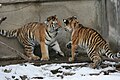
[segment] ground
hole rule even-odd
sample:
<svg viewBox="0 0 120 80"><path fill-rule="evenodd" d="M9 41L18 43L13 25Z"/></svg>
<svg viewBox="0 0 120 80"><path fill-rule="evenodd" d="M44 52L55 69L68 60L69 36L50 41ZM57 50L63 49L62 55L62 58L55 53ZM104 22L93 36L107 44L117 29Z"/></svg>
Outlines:
<svg viewBox="0 0 120 80"><path fill-rule="evenodd" d="M48 80L120 80L120 71L116 69L116 65L120 64L120 63L112 62L108 61L104 61L102 66L98 69L93 69L89 67L89 63L86 62L82 63L54 63L50 64L52 63L41 65L40 65L33 63L27 63L29 62L25 63L17 64L2 66L0 68L0 80L41 80L39 79Z"/></svg>

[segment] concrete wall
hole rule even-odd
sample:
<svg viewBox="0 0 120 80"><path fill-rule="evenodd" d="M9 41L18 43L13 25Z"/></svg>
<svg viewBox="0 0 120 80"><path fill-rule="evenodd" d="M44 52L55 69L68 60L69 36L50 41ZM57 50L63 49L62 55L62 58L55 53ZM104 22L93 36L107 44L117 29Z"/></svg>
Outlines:
<svg viewBox="0 0 120 80"><path fill-rule="evenodd" d="M7 16L7 20L0 25L0 28L3 29L9 30L18 28L25 24L29 22L35 22L33 21L43 22L48 16L56 14L61 21L62 21L63 18L66 18L70 16L76 15L82 24L86 26L92 27L100 32L101 32L101 25L99 12L99 8L98 7L99 1L95 0L77 0L73 1L65 0L67 1L61 0L57 1L53 0L53 2L49 2L49 0L45 2L43 1L45 0L39 0L41 1L35 0L25 0L25 3L24 0L0 0L2 5L0 8L0 17ZM66 32L63 30L62 30L59 35L58 40L60 44L60 46L63 52L67 54L68 50L65 48L65 44L70 40L70 33ZM18 42L16 39L11 39L5 38L0 36L0 41L2 41L12 47L19 51L23 52L23 48ZM5 46L0 45L0 58L5 57L16 57L17 55L8 49L7 50ZM39 1L37 2L32 2L33 1ZM30 2L26 2L26 1L30 1ZM18 2L21 1L23 2ZM14 2L15 1L17 2Z"/></svg>
<svg viewBox="0 0 120 80"><path fill-rule="evenodd" d="M120 1L120 0L106 0L106 6L107 12L108 26L109 28L108 29L109 33L108 31L109 35L109 37L108 37L110 45L113 51L116 52L120 51L120 3L119 5Z"/></svg>

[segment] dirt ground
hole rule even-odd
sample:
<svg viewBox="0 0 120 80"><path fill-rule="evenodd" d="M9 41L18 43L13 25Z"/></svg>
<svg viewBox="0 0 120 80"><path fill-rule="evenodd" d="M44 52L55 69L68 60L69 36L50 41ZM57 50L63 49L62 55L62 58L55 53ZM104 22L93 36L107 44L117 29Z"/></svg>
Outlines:
<svg viewBox="0 0 120 80"><path fill-rule="evenodd" d="M69 62L68 60L69 56L67 56L63 57L57 54L53 54L55 55L50 56L50 60L48 61L39 61L41 60L34 61L30 61L36 64L43 65L41 64L45 64L58 63L75 63L73 62ZM13 64L23 63L27 62L29 62L25 60L20 57L17 57L13 58L0 58L0 66L3 66ZM76 59L78 59L74 62L76 63L81 62L91 62L90 59L85 56L81 56L83 57L78 56Z"/></svg>
<svg viewBox="0 0 120 80"><path fill-rule="evenodd" d="M48 61L39 61L41 60L34 61L30 61L30 63L34 63L34 65L38 66L46 64L59 63L79 63L86 62L91 63L91 61L88 57L87 54L83 53L84 54L79 54L76 56L76 60L73 62L69 62L68 59L70 57L70 53L68 52L67 56L66 54L65 57L63 57L55 53L55 51L51 50L50 51L50 55L49 53L50 57L50 60ZM20 57L15 57L17 58L3 58L5 59L0 58L0 66L4 66L12 64L19 64L29 62L25 60ZM105 57L104 56L103 62L105 60L114 62L119 63L120 61L120 60L112 60ZM118 71L119 69L120 71L120 64L116 65L114 65ZM108 64L106 64L108 65L103 64L100 66L105 67L112 66ZM40 57L42 56L40 55L39 55Z"/></svg>

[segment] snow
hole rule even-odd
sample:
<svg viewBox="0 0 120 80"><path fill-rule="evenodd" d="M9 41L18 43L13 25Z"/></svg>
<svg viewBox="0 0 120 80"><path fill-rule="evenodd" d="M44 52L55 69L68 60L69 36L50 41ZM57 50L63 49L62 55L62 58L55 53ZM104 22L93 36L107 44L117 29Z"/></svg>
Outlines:
<svg viewBox="0 0 120 80"><path fill-rule="evenodd" d="M22 80L21 77L22 77L26 78L23 80L41 80L39 79L48 80L120 80L120 72L118 71L113 72L115 73L110 73L107 75L106 76L104 72L110 70L116 70L115 67L113 67L109 66L105 68L93 69L88 66L85 67L81 66L78 65L84 65L89 63L73 63L69 64L65 63L57 64L47 64L39 66L32 65L34 64L32 63L22 63L24 64L9 65L5 66L1 66L0 69L0 80ZM112 65L112 64L116 64L115 62L111 62L105 61L104 63L108 64L108 63Z"/></svg>

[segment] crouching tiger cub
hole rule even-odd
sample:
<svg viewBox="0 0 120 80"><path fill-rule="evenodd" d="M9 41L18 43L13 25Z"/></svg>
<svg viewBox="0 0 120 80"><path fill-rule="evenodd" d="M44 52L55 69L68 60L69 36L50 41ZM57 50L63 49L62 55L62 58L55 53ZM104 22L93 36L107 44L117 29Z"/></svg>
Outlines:
<svg viewBox="0 0 120 80"><path fill-rule="evenodd" d="M18 37L17 38L22 45L24 46L25 54L30 60L35 60L39 59L39 57L33 54L34 48L35 45L40 44L42 57L41 60L49 60L48 46L50 46L61 55L64 56L64 54L61 50L57 41L56 42L56 37L58 34L59 28L61 28L61 24L57 17L56 16L56 15L52 16L51 16L46 19L44 23L35 22L31 22L27 24L20 28L13 30L4 30L0 29L0 35L10 38L14 37Z"/></svg>
<svg viewBox="0 0 120 80"><path fill-rule="evenodd" d="M106 42L98 32L91 28L85 27L81 24L79 22L75 16L73 16L66 19L63 19L63 21L65 24L65 30L71 31L72 33L71 40L67 45L68 48L71 48L72 57L69 58L69 61L74 61L75 53L75 51L78 46L86 50L88 55L93 62L93 63L90 64L90 67L95 68L97 68L100 64L102 61L102 54L104 54L108 57L112 59L115 59L120 57L120 53L119 52L115 54L112 54L112 53L107 42Z"/></svg>

